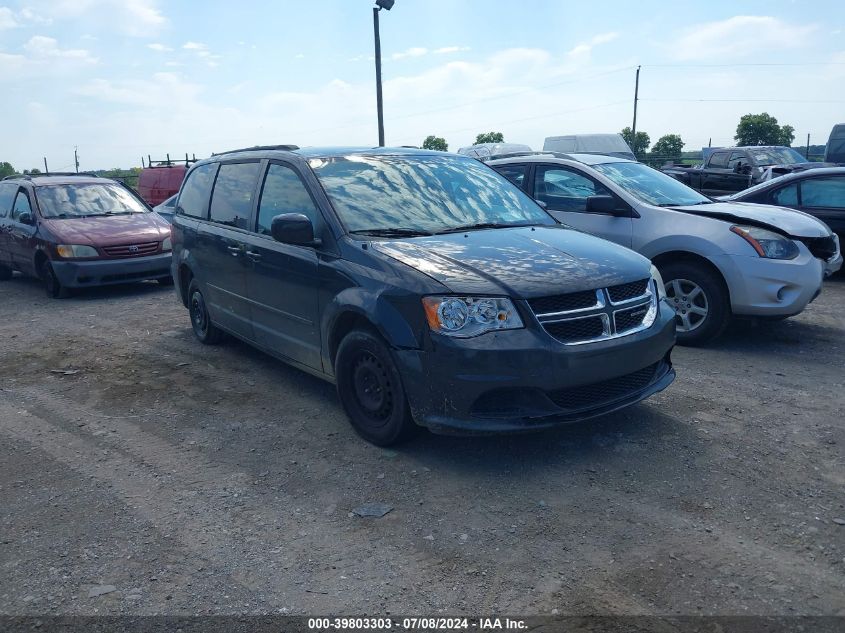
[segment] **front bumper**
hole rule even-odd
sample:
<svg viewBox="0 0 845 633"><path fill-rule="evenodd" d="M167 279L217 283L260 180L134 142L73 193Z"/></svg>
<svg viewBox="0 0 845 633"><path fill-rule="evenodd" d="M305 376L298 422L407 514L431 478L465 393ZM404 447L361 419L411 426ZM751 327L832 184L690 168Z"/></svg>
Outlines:
<svg viewBox="0 0 845 633"><path fill-rule="evenodd" d="M618 338L576 346L563 346L537 325L525 329L487 334L476 338L457 340L437 336L428 350L398 350L396 354L413 417L417 423L439 433L477 433L533 431L596 417L634 404L667 387L675 377L669 354L675 342L675 312L661 300L659 313L654 325L647 330Z"/></svg>
<svg viewBox="0 0 845 633"><path fill-rule="evenodd" d="M820 294L823 280L825 276L827 263L812 256L804 246L800 244L800 255L792 260L778 260L749 256L724 255L714 258L717 265L724 275L729 288L732 312L737 315L758 316L791 316L799 314Z"/></svg>
<svg viewBox="0 0 845 633"><path fill-rule="evenodd" d="M153 279L168 278L171 274L171 252L148 256L115 260L89 260L85 261L55 260L51 262L54 271L59 281L63 286L71 288L89 287L125 283Z"/></svg>

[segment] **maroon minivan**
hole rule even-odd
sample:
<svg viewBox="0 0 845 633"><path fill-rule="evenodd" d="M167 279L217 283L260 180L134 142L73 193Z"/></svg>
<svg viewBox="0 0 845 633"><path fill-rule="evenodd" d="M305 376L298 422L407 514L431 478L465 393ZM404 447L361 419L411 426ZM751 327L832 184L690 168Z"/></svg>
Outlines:
<svg viewBox="0 0 845 633"><path fill-rule="evenodd" d="M69 289L155 279L164 284L172 283L170 270L171 256L170 228L168 223L151 210L133 191L119 182L91 175L52 174L37 176L12 176L0 181L0 280L10 279L14 270L42 279L49 296L59 298L69 295Z"/></svg>

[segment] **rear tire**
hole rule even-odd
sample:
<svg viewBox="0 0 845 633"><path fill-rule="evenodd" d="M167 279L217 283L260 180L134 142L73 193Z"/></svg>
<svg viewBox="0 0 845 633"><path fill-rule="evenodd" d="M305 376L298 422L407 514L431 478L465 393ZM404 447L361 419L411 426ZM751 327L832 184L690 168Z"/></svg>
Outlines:
<svg viewBox="0 0 845 633"><path fill-rule="evenodd" d="M192 281L189 287L189 310L193 332L198 340L202 343L208 345L214 345L219 343L223 337L223 332L212 323L206 305L204 298L196 281Z"/></svg>
<svg viewBox="0 0 845 633"><path fill-rule="evenodd" d="M44 285L45 291L48 297L58 299L63 299L70 296L70 290L63 286L55 274L51 262L45 258L40 267L39 273Z"/></svg>
<svg viewBox="0 0 845 633"><path fill-rule="evenodd" d="M668 304L676 310L676 332L678 344L690 346L702 345L714 339L722 333L730 321L731 313L728 293L721 278L710 270L694 262L678 261L663 265L660 270L665 286Z"/></svg>
<svg viewBox="0 0 845 633"><path fill-rule="evenodd" d="M389 348L380 337L367 331L353 330L342 340L336 356L335 369L339 397L353 427L360 436L369 442L379 446L390 446L406 440L419 428L413 421L400 376Z"/></svg>
<svg viewBox="0 0 845 633"><path fill-rule="evenodd" d="M0 281L7 281L11 279L13 275L12 269L4 265L0 265Z"/></svg>

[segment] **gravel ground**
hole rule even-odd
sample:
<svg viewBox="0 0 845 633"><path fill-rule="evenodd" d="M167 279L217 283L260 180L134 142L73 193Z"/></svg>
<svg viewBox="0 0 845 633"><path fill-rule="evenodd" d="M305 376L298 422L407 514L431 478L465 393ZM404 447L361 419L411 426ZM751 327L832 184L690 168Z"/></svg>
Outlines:
<svg viewBox="0 0 845 633"><path fill-rule="evenodd" d="M779 323L737 323L710 349L676 349L677 381L668 390L622 413L542 434L511 437L457 438L424 434L398 450L377 449L356 438L339 406L333 387L233 341L212 349L193 341L186 312L169 290L150 283L92 291L64 301L47 300L37 282L17 277L0 285L0 614L485 613L542 614L845 614L845 438L843 372L845 279L828 282L821 297L801 316ZM372 501L394 508L382 518L358 518L351 510Z"/></svg>

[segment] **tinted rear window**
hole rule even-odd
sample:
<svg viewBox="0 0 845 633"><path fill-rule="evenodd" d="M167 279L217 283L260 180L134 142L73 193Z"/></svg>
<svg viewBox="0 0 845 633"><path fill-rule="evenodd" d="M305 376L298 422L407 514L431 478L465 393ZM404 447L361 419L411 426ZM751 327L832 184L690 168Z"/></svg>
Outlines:
<svg viewBox="0 0 845 633"><path fill-rule="evenodd" d="M211 188L218 165L214 163L198 166L190 173L181 191L178 203L184 215L201 218L206 218Z"/></svg>
<svg viewBox="0 0 845 633"><path fill-rule="evenodd" d="M225 225L248 230L260 163L256 162L245 163L221 164L212 195L210 215L211 220Z"/></svg>

